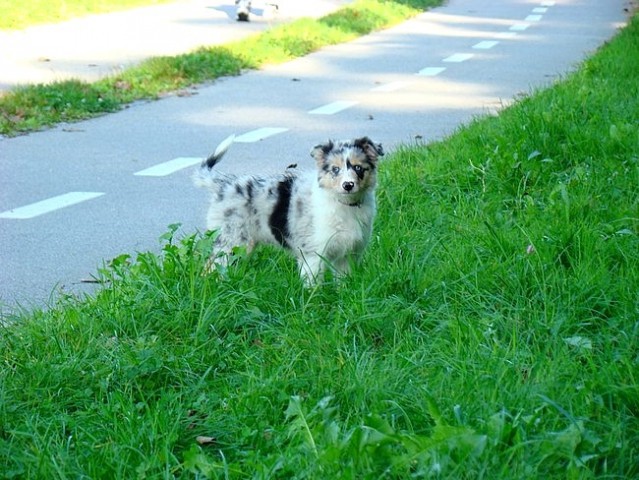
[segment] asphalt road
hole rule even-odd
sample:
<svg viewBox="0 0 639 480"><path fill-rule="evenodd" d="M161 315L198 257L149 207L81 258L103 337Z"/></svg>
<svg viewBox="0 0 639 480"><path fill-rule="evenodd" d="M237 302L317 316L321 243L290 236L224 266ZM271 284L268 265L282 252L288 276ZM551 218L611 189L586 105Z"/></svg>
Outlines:
<svg viewBox="0 0 639 480"><path fill-rule="evenodd" d="M279 171L294 162L301 168L312 168L309 148L326 139L368 135L391 152L397 145L438 140L477 115L494 112L520 94L547 85L575 67L578 62L612 36L625 21L624 0L502 0L452 0L445 6L425 13L397 27L281 65L227 79L194 90L190 96L171 97L151 103L141 103L115 114L20 137L0 140L0 297L5 312L17 305L43 305L58 292L83 293L96 287L85 282L103 262L120 254L160 249L159 238L171 223L180 223L185 234L204 228L207 193L193 187L190 178L195 165L232 132L240 137L218 168L231 172Z"/></svg>

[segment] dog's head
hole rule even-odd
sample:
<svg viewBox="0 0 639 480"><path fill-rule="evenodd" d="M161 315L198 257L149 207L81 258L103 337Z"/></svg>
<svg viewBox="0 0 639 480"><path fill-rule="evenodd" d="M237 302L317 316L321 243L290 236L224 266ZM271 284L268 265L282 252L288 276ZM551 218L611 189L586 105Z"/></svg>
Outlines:
<svg viewBox="0 0 639 480"><path fill-rule="evenodd" d="M376 181L376 170L378 158L384 154L381 144L376 144L367 137L363 137L354 140L337 142L331 141L315 146L310 153L315 160L318 168L318 180L320 187L327 189L344 198L343 203L356 204L365 192L375 187Z"/></svg>

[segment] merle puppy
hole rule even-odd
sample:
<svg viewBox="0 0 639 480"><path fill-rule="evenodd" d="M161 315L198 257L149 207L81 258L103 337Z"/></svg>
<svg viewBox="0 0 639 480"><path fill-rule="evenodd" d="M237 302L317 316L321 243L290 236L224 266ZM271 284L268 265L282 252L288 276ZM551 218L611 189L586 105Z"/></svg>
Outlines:
<svg viewBox="0 0 639 480"><path fill-rule="evenodd" d="M211 190L212 199L207 218L207 229L218 231L211 260L224 262L235 246L246 246L249 251L258 243L278 244L290 251L297 259L301 275L308 286L316 283L328 267L338 274L348 274L351 260L358 260L370 239L376 210L375 193L378 158L384 154L382 146L365 137L347 141L330 141L316 146L310 151L317 167L316 171L300 172L289 169L284 174L264 176L252 175L241 176L222 174L215 167L234 140L233 135L220 144L215 153L205 160L195 176L195 184Z"/></svg>

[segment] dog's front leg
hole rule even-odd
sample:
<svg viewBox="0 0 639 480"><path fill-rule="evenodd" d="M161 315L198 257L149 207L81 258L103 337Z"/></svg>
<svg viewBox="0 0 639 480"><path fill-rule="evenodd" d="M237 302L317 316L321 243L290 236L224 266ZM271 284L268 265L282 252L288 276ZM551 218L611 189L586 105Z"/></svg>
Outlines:
<svg viewBox="0 0 639 480"><path fill-rule="evenodd" d="M298 264L301 278L302 278L306 287L311 287L317 284L321 277L324 267L324 260L320 255L314 254L304 256L300 253L298 257Z"/></svg>

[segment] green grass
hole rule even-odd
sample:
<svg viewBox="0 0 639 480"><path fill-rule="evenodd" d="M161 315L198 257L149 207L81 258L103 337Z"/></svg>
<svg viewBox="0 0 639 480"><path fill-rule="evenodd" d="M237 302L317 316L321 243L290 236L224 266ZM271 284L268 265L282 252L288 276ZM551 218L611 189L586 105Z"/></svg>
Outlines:
<svg viewBox="0 0 639 480"><path fill-rule="evenodd" d="M425 8L439 4L441 0L357 0L348 6L317 20L305 18L273 28L263 33L219 47L202 48L179 56L152 58L117 75L92 83L86 83L75 80L19 87L0 97L0 134L11 136L64 122L75 121L118 110L136 100L151 99L224 76L237 75L247 69L256 69L268 64L280 63L307 54L324 46L345 42L375 30L391 26L413 16Z"/></svg>
<svg viewBox="0 0 639 480"><path fill-rule="evenodd" d="M106 285L93 299L68 298L46 311L15 316L0 335L0 460L3 478L335 478L544 479L626 479L639 477L639 87L639 23L637 19L575 72L550 89L533 93L496 117L479 118L444 141L421 147L400 148L380 165L379 211L374 238L363 264L340 283L328 282L316 289L303 289L293 260L277 250L261 247L225 271L201 276L212 241L206 236L179 236L174 225L164 237L162 253L119 257L101 272Z"/></svg>
<svg viewBox="0 0 639 480"><path fill-rule="evenodd" d="M54 23L91 14L101 14L143 6L154 5L169 2L173 0L26 0L22 1L10 0L0 0L0 29L5 30L23 29L32 26L45 23Z"/></svg>

